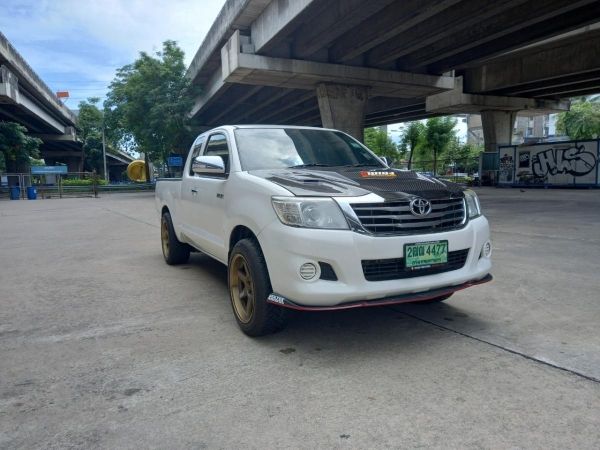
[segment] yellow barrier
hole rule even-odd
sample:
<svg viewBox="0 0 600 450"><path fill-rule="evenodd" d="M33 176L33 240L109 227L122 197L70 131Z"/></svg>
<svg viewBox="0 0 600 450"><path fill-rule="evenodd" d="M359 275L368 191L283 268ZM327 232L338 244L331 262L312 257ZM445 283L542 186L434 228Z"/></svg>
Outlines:
<svg viewBox="0 0 600 450"><path fill-rule="evenodd" d="M127 174L130 180L137 182L147 182L146 177L145 162L142 160L134 160L128 165L127 170Z"/></svg>

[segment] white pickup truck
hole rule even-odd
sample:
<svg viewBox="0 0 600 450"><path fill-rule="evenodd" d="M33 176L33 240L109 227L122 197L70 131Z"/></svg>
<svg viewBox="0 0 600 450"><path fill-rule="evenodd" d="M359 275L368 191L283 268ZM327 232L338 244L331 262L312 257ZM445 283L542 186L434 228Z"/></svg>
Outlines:
<svg viewBox="0 0 600 450"><path fill-rule="evenodd" d="M328 129L286 126L244 126L221 126L202 134L193 143L180 179L160 179L156 187L156 205L161 217L162 250L167 264L187 263L191 251L200 251L227 265L230 297L234 314L241 329L252 337L276 331L284 327L288 310L331 310L414 302L443 301L456 291L491 280L491 246L488 223L481 211L477 195L454 184L412 172L392 169L361 143L343 132Z"/></svg>

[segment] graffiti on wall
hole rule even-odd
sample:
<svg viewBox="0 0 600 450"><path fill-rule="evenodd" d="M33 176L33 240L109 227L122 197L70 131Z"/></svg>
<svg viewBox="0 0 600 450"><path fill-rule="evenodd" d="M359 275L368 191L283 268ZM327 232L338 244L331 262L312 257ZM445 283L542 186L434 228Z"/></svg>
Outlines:
<svg viewBox="0 0 600 450"><path fill-rule="evenodd" d="M532 159L532 171L535 177L544 177L548 175L567 174L576 177L587 175L595 169L597 162L596 156L592 153L587 151L583 145L577 145L573 144L567 147L550 148L534 155Z"/></svg>
<svg viewBox="0 0 600 450"><path fill-rule="evenodd" d="M583 141L559 142L513 146L499 146L499 163L498 184L549 185L559 186L564 185L600 185L600 140L589 140Z"/></svg>

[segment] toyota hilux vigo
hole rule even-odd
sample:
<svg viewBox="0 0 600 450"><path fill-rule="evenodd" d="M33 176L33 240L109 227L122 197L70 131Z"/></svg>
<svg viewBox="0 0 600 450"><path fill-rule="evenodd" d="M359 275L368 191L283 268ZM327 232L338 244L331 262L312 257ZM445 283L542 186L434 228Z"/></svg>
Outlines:
<svg viewBox="0 0 600 450"><path fill-rule="evenodd" d="M488 224L475 193L458 185L410 171L393 169L356 139L338 130L293 126L221 126L198 136L191 148L180 179L160 179L156 187L156 205L160 215L162 250L166 264L187 263L191 251L199 251L225 264L228 269L228 287L234 316L241 329L252 337L277 331L285 325L288 310L324 311L415 302L443 301L459 290L490 281L492 247Z"/></svg>

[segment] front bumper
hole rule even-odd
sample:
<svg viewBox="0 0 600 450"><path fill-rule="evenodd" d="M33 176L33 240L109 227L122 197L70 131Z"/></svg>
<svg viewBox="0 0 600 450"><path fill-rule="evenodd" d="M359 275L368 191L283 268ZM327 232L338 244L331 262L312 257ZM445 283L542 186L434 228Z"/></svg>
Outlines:
<svg viewBox="0 0 600 450"><path fill-rule="evenodd" d="M481 248L489 239L489 226L484 216L468 222L463 229L432 234L377 237L344 230L323 230L288 227L275 220L257 235L266 260L274 294L286 301L282 305L298 309L323 308L339 309L343 306L353 307L375 305L374 301L389 303L393 299L398 303L418 300L423 294L430 295L427 299L443 295L485 281L491 269L491 258L481 256ZM466 262L461 269L437 274L388 281L366 281L360 260L402 258L405 244L448 239L449 251L470 249ZM306 282L300 277L299 267L306 262L311 262L318 267L320 262L330 264L337 275L338 281L330 281L317 278ZM271 303L282 304L279 299ZM430 294L445 289L442 293Z"/></svg>
<svg viewBox="0 0 600 450"><path fill-rule="evenodd" d="M481 279L468 282L457 286L453 286L435 289L417 294L408 294L393 296L377 300L360 301L356 301L333 306L310 306L300 305L280 295L273 293L268 297L267 302L290 309L302 311L331 311L380 306L387 306L408 303L427 301L440 297L448 295L463 289L492 281L493 276L489 274Z"/></svg>

